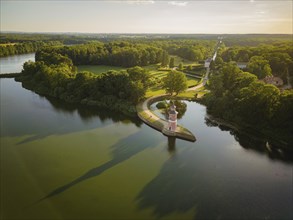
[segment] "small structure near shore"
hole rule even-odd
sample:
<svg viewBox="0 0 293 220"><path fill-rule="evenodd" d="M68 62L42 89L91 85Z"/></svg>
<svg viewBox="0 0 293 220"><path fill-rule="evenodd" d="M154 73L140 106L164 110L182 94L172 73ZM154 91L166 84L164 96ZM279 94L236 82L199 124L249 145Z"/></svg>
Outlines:
<svg viewBox="0 0 293 220"><path fill-rule="evenodd" d="M160 118L154 114L149 110L149 106L153 103L169 97L169 95L159 95L154 97L149 98L143 102L139 103L136 107L138 116L142 121L151 127L157 130L163 134L169 137L173 137L193 142L197 141L196 140L195 136L187 129L182 126L177 124L177 114L176 117L176 127L175 124L173 125L175 129L174 131L169 130L169 121ZM171 120L174 123L175 120ZM173 118L174 119L174 115Z"/></svg>
<svg viewBox="0 0 293 220"><path fill-rule="evenodd" d="M278 77L272 76L267 76L263 79L263 83L264 82L268 84L271 84L276 86L279 87L283 86L283 84L284 84L282 79Z"/></svg>

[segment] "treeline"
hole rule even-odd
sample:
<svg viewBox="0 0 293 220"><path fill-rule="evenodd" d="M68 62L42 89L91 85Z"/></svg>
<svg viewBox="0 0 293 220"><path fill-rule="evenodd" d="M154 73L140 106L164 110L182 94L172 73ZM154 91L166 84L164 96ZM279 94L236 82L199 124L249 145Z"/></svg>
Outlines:
<svg viewBox="0 0 293 220"><path fill-rule="evenodd" d="M293 130L293 90L286 90L282 92L276 87L259 81L255 75L240 70L233 61L222 65L222 67L216 72L214 72L210 79L209 88L212 91L204 97L203 101L207 106L208 112L215 116L235 123L243 127L260 131L267 134L271 134L276 137L287 142L289 146L293 146L292 140Z"/></svg>
<svg viewBox="0 0 293 220"><path fill-rule="evenodd" d="M128 42L112 42L108 43L96 42L92 42L84 44L71 46L55 47L47 47L37 51L36 54L36 61L43 61L51 54L60 54L69 57L73 61L74 65L107 65L127 67L140 66L144 66L148 65L162 62L163 56L164 51L160 48L155 47L144 44L132 44Z"/></svg>
<svg viewBox="0 0 293 220"><path fill-rule="evenodd" d="M248 62L247 69L248 71L257 75L260 79L265 77L267 75L274 74L272 75L279 76L286 84L288 76L293 80L293 47L292 42L285 42L281 43L277 43L270 45L261 45L257 47L232 47L220 50L219 56L225 62L233 61L240 62ZM218 61L219 63L219 57Z"/></svg>
<svg viewBox="0 0 293 220"><path fill-rule="evenodd" d="M179 40L169 40L153 41L152 44L157 47L159 47L165 50L170 54L179 56L187 60L194 61L202 61L207 58L212 56L217 42L216 40L208 40L188 39L183 39Z"/></svg>
<svg viewBox="0 0 293 220"><path fill-rule="evenodd" d="M233 34L229 35L222 35L224 41L226 46L228 47L239 46L249 46L253 47L258 46L265 44L270 45L276 43L288 42L292 42L292 35L286 34L234 34L236 35Z"/></svg>
<svg viewBox="0 0 293 220"><path fill-rule="evenodd" d="M0 57L3 57L8 56L21 54L30 53L34 52L41 48L45 46L58 46L63 45L58 41L53 41L45 42L41 41L37 41L35 42L30 42L16 43L12 43L0 44Z"/></svg>
<svg viewBox="0 0 293 220"><path fill-rule="evenodd" d="M72 103L79 103L89 105L102 107L122 112L126 114L132 114L136 112L135 105L137 103L143 98L148 87L149 77L145 70L140 67L134 67L121 72L112 71L102 74L96 75L89 72L84 72L76 73L76 69L69 58L60 54L53 53L47 61L26 62L23 67L22 76L15 79L24 83L23 86L36 92L43 95L47 95L53 97Z"/></svg>

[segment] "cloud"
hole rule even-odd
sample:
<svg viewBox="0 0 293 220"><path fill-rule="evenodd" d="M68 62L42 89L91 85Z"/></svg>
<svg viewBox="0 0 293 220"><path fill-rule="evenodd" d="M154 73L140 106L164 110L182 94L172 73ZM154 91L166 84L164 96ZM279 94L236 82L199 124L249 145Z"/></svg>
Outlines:
<svg viewBox="0 0 293 220"><path fill-rule="evenodd" d="M171 1L167 3L174 6L178 6L183 7L187 5L189 3L187 2L175 1Z"/></svg>

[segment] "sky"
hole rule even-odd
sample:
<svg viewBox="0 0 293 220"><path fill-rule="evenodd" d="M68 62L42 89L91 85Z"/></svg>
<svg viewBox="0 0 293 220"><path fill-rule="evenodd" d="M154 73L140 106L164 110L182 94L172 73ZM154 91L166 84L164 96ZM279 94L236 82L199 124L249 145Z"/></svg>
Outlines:
<svg viewBox="0 0 293 220"><path fill-rule="evenodd" d="M293 0L272 0L268 1L260 0L201 1L197 0L190 1L186 0L177 1L139 0L111 1L107 0L101 1L80 1L76 0L72 1L47 0L31 1L1 0L1 31L38 32L70 32L93 33L181 33L190 34L194 33L219 34L267 33L272 34L278 33L285 34L293 34Z"/></svg>

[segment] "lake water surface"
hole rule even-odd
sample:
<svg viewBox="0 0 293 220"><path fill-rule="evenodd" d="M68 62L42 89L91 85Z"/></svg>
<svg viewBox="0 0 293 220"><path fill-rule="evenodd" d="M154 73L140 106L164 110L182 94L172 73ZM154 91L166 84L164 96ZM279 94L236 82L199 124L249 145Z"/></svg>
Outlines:
<svg viewBox="0 0 293 220"><path fill-rule="evenodd" d="M187 110L179 122L195 134L197 141L193 143L181 140L169 139L136 119L132 119L116 113L103 110L65 104L56 100L43 97L23 88L20 83L10 79L0 79L1 101L1 219L292 219L292 177L293 163L290 155L280 150L273 150L267 147L265 140L258 139L216 126L207 119L205 107L193 102L187 102ZM30 58L34 55L21 55L13 58L1 59L1 67L6 66L5 72L19 72L21 58Z"/></svg>

